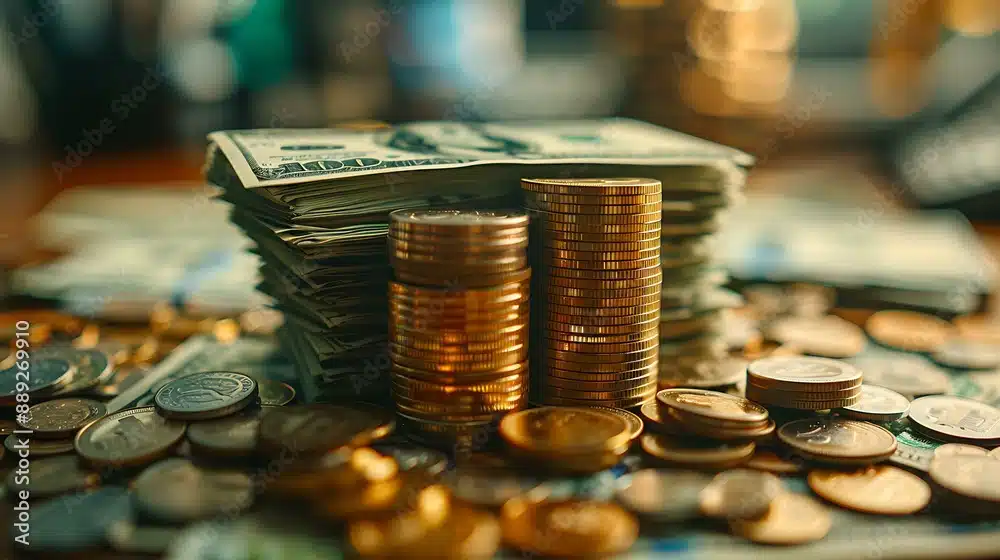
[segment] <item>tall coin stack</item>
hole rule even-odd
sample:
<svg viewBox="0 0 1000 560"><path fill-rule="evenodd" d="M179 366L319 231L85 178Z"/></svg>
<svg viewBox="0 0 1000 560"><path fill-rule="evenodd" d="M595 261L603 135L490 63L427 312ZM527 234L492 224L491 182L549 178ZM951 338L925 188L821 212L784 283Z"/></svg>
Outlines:
<svg viewBox="0 0 1000 560"><path fill-rule="evenodd" d="M724 222L725 210L740 199L745 176L744 170L706 166L682 167L671 168L669 181L664 180L662 210L662 237L661 258L663 273L660 337L660 388L682 387L721 388L736 384L745 377L745 363L727 358L728 349L724 334L730 308L742 306L742 298L721 288L728 280L728 275L717 261L716 234Z"/></svg>
<svg viewBox="0 0 1000 560"><path fill-rule="evenodd" d="M389 231L389 254L394 277L389 289L389 348L392 365L392 395L403 427L416 438L435 446L467 445L506 412L518 410L524 407L528 391L528 341L530 278L527 255L529 218L522 212L423 210L391 212Z"/></svg>
<svg viewBox="0 0 1000 560"><path fill-rule="evenodd" d="M661 218L661 183L653 179L522 179L522 185L532 222L532 264L535 271L534 288L532 361L536 368L532 378L533 401L537 404L634 408L653 398L657 389L661 271L660 254Z"/></svg>

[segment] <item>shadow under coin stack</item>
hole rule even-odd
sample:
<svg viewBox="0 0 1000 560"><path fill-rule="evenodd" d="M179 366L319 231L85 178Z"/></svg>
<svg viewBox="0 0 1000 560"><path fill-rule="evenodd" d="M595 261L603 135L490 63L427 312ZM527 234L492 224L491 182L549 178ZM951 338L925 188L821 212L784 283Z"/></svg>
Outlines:
<svg viewBox="0 0 1000 560"><path fill-rule="evenodd" d="M533 400L537 404L634 408L653 398L656 392L658 369L658 331L662 272L660 260L661 186L659 180L630 179L522 179L525 202L532 220L532 265L535 270L534 341L532 360L537 370L532 379Z"/></svg>
<svg viewBox="0 0 1000 560"><path fill-rule="evenodd" d="M389 250L394 276L389 292L390 325L389 346L392 365L392 394L403 427L415 438L438 447L468 445L504 414L524 407L528 390L528 342L530 275L527 258L528 217L521 212L441 211L397 211L390 214Z"/></svg>

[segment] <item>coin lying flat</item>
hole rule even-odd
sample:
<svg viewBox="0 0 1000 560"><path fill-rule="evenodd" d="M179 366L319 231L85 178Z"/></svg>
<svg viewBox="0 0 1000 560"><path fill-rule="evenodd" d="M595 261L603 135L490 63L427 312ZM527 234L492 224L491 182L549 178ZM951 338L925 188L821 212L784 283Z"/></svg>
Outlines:
<svg viewBox="0 0 1000 560"><path fill-rule="evenodd" d="M633 413L623 409L602 407L593 407L593 408L610 412L619 416L626 420L630 428L630 440L635 440L640 436L644 428L644 424L641 417Z"/></svg>
<svg viewBox="0 0 1000 560"><path fill-rule="evenodd" d="M501 509L501 524L504 541L509 545L522 551L546 556L565 557L577 557L610 556L624 552L630 548L638 536L638 524L634 517L616 504L581 500L518 498L507 502Z"/></svg>
<svg viewBox="0 0 1000 560"><path fill-rule="evenodd" d="M781 481L772 474L749 469L735 469L718 474L700 494L700 510L706 516L725 519L756 519L766 514L775 498L784 491Z"/></svg>
<svg viewBox="0 0 1000 560"><path fill-rule="evenodd" d="M59 497L32 507L31 514L30 551L77 551L103 545L109 527L117 522L130 519L133 514L131 493L125 488L117 486L106 486L101 488Z"/></svg>
<svg viewBox="0 0 1000 560"><path fill-rule="evenodd" d="M768 411L759 405L744 398L717 392L697 389L667 389L657 393L656 398L660 405L679 412L727 422L753 424L763 422L768 419Z"/></svg>
<svg viewBox="0 0 1000 560"><path fill-rule="evenodd" d="M993 344L966 338L952 338L939 347L931 356L932 360L943 366L958 369L991 369L1000 366L1000 344Z"/></svg>
<svg viewBox="0 0 1000 560"><path fill-rule="evenodd" d="M74 398L65 398L43 402L31 407L21 426L34 431L34 435L40 438L48 438L61 439L73 436L80 429L96 419L103 417L106 412L105 406L100 402L86 399Z"/></svg>
<svg viewBox="0 0 1000 560"><path fill-rule="evenodd" d="M713 479L708 475L700 472L659 469L642 469L618 479L615 494L616 501L628 510L641 518L659 521L674 521L679 522L697 518L700 514L700 494Z"/></svg>
<svg viewBox="0 0 1000 560"><path fill-rule="evenodd" d="M974 340L990 344L1000 344L1000 322L995 317L984 315L971 315L954 318L953 322L959 336L966 339Z"/></svg>
<svg viewBox="0 0 1000 560"><path fill-rule="evenodd" d="M777 474L793 474L802 472L805 468L801 461L798 462L783 458L772 451L758 448L750 459L745 465L746 468L754 469Z"/></svg>
<svg viewBox="0 0 1000 560"><path fill-rule="evenodd" d="M59 440L51 440L39 439L11 434L4 439L4 447L13 454L17 454L25 448L29 450L30 456L37 457L56 455L73 451L74 447L74 443L72 439Z"/></svg>
<svg viewBox="0 0 1000 560"><path fill-rule="evenodd" d="M865 322L865 329L871 337L881 344L890 347L913 352L934 352L944 344L952 334L952 325L946 321L930 315L908 311L887 310L875 313Z"/></svg>
<svg viewBox="0 0 1000 560"><path fill-rule="evenodd" d="M876 422L888 422L905 417L908 413L910 406L909 400L905 397L896 392L886 388L873 385L863 384L861 388L861 398L856 404L840 409L840 413L851 418Z"/></svg>
<svg viewBox="0 0 1000 560"><path fill-rule="evenodd" d="M30 470L28 474L11 471L6 480L6 488L15 496L22 490L28 490L32 499L39 499L96 487L100 481L100 477L97 473L84 469L76 456L58 456L33 460L30 465Z"/></svg>
<svg viewBox="0 0 1000 560"><path fill-rule="evenodd" d="M188 375L167 383L156 392L154 400L158 412L166 417L184 420L198 420L222 417L241 410L257 399L257 382L252 378L243 374L231 372L205 372Z"/></svg>
<svg viewBox="0 0 1000 560"><path fill-rule="evenodd" d="M992 458L1000 459L1000 447L999 447L992 450L988 453L988 456Z"/></svg>
<svg viewBox="0 0 1000 560"><path fill-rule="evenodd" d="M436 477L444 473L448 466L449 457L442 452L427 448L409 445L387 444L387 445L374 445L375 450L394 459L397 463L399 471L417 471L425 473L432 477Z"/></svg>
<svg viewBox="0 0 1000 560"><path fill-rule="evenodd" d="M803 544L822 539L830 530L832 523L829 512L820 504L808 496L792 493L782 493L774 499L768 512L758 520L730 520L730 529L736 535L761 544L788 545Z"/></svg>
<svg viewBox="0 0 1000 560"><path fill-rule="evenodd" d="M20 391L19 383L26 384L28 396L36 397L50 394L63 387L72 380L76 373L76 368L67 359L33 359L29 362L25 361L17 362L12 366L0 372L0 406L11 406L16 404L15 398ZM27 371L18 365L27 364Z"/></svg>
<svg viewBox="0 0 1000 560"><path fill-rule="evenodd" d="M88 390L108 380L114 372L114 366L110 357L101 350L93 348L84 349L65 346L49 346L41 349L32 356L36 359L45 358L66 360L73 365L76 371L71 380L55 392L56 395L66 395Z"/></svg>
<svg viewBox="0 0 1000 560"><path fill-rule="evenodd" d="M860 463L867 464L887 459L895 452L897 445L895 436L887 430L879 426L865 422L827 417L817 417L792 421L780 427L777 433L779 439L797 452L809 459L846 464Z"/></svg>
<svg viewBox="0 0 1000 560"><path fill-rule="evenodd" d="M169 458L147 468L135 480L136 501L142 511L154 519L168 523L184 523L223 514L234 514L248 509L253 501L253 483L249 476L239 471L215 471L197 467L187 459Z"/></svg>
<svg viewBox="0 0 1000 560"><path fill-rule="evenodd" d="M746 462L753 453L756 445L752 442L739 442L725 443L714 441L685 439L659 434L650 433L642 435L640 442L643 450L652 457L664 462L694 468L718 469L733 467Z"/></svg>
<svg viewBox="0 0 1000 560"><path fill-rule="evenodd" d="M940 446L934 449L934 457L940 457L956 455L971 456L988 456L988 451L981 447L971 445L963 444L948 443Z"/></svg>
<svg viewBox="0 0 1000 560"><path fill-rule="evenodd" d="M997 483L1000 478L1000 461L990 457L952 455L933 459L931 463L929 474L933 481L948 490L965 497L988 502L1000 503L1000 487Z"/></svg>
<svg viewBox="0 0 1000 560"><path fill-rule="evenodd" d="M186 427L184 423L170 420L158 415L154 407L128 409L104 417L79 431L74 441L76 452L85 460L93 465L122 466L134 466L149 463L169 453L182 440Z"/></svg>
<svg viewBox="0 0 1000 560"><path fill-rule="evenodd" d="M853 472L822 470L815 470L810 472L807 479L809 486L816 494L829 501L840 506L862 512L883 515L907 515L921 511L931 500L931 490L927 483L918 476L897 467L885 465L877 465Z"/></svg>
<svg viewBox="0 0 1000 560"><path fill-rule="evenodd" d="M912 424L926 435L935 439L992 446L1000 444L1000 410L986 404L954 396L936 395L919 398L911 402L909 418Z"/></svg>
<svg viewBox="0 0 1000 560"><path fill-rule="evenodd" d="M866 341L863 331L854 324L834 315L816 317L800 316L791 316L778 319L769 326L767 333L768 339L798 347L806 354L831 358L847 358L857 355L864 349Z"/></svg>
<svg viewBox="0 0 1000 560"><path fill-rule="evenodd" d="M193 423L188 427L187 438L194 451L210 455L233 457L251 456L256 448L260 423L263 416L269 408L265 407L254 407L246 409L236 414L217 419Z"/></svg>
<svg viewBox="0 0 1000 560"><path fill-rule="evenodd" d="M262 406L283 406L293 401L296 395L295 389L284 383L268 379L256 379L259 399Z"/></svg>
<svg viewBox="0 0 1000 560"><path fill-rule="evenodd" d="M861 371L845 362L826 358L812 357L788 356L786 357L770 357L751 362L747 369L749 383L765 389L792 390L805 390L809 389L821 391L844 389L860 384L862 377Z"/></svg>
<svg viewBox="0 0 1000 560"><path fill-rule="evenodd" d="M557 407L544 407L511 413L503 418L499 426L500 434L508 444L534 452L567 453L578 453L611 451L625 445L630 441L632 429L625 419L613 413L595 408Z"/></svg>
<svg viewBox="0 0 1000 560"><path fill-rule="evenodd" d="M275 407L261 418L258 444L265 452L276 453L286 450L303 457L320 455L330 450L346 446L363 446L389 435L395 428L395 419L392 412L384 409L359 403L351 406L344 405L318 404L290 407Z"/></svg>

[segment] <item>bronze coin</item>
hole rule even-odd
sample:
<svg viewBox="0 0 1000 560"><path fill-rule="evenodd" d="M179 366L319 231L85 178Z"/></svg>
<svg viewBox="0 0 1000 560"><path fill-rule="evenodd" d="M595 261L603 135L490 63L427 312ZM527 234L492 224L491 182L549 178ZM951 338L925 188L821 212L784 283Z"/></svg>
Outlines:
<svg viewBox="0 0 1000 560"><path fill-rule="evenodd" d="M43 402L32 406L28 411L22 422L22 427L34 431L34 435L40 438L51 439L61 439L73 436L79 430L91 422L100 418L106 414L106 408L101 402L80 398L64 398Z"/></svg>

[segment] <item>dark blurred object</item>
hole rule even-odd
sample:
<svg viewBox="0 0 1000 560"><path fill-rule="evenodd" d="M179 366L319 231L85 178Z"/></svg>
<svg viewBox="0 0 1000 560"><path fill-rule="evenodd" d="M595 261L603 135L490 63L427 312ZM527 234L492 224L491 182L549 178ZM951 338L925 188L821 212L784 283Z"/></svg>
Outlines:
<svg viewBox="0 0 1000 560"><path fill-rule="evenodd" d="M964 213L969 219L977 221L1000 221L1000 118L1000 74L985 87L944 117L922 124L907 132L891 151L891 164L895 173L907 187L908 194L921 206L929 208L954 208Z"/></svg>

